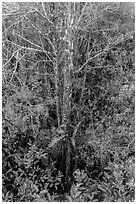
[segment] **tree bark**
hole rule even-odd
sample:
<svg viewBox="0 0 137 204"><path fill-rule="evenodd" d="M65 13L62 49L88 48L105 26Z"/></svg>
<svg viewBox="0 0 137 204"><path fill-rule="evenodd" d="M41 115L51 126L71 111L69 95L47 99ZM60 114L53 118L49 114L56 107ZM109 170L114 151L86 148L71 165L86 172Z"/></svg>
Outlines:
<svg viewBox="0 0 137 204"><path fill-rule="evenodd" d="M69 2L67 6L68 10L67 9L66 22L66 27L64 39L65 41L65 57L64 59L65 61L63 69L64 82L63 99L62 116L62 124L64 124L66 128L67 123L69 123L69 118L71 107L71 100L72 84L71 79L73 71L72 51L73 49L73 18L72 7L73 3Z"/></svg>

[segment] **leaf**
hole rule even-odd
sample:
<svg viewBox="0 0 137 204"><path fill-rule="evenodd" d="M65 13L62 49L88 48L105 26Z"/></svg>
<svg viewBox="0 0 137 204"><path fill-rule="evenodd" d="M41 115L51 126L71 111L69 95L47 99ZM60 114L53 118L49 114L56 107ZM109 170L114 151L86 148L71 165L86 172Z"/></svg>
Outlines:
<svg viewBox="0 0 137 204"><path fill-rule="evenodd" d="M102 179L106 184L108 181L108 179L104 176L103 175Z"/></svg>
<svg viewBox="0 0 137 204"><path fill-rule="evenodd" d="M86 173L82 173L82 180L84 180L87 176L87 174Z"/></svg>
<svg viewBox="0 0 137 204"><path fill-rule="evenodd" d="M53 183L52 183L49 185L50 189L53 185Z"/></svg>
<svg viewBox="0 0 137 204"><path fill-rule="evenodd" d="M104 170L111 171L112 171L112 168L108 166L104 168Z"/></svg>
<svg viewBox="0 0 137 204"><path fill-rule="evenodd" d="M96 184L92 184L91 186L90 184L90 191L94 191L96 188Z"/></svg>
<svg viewBox="0 0 137 204"><path fill-rule="evenodd" d="M91 200L89 201L93 201L94 195L97 194L93 192L91 196L89 195L86 196Z"/></svg>
<svg viewBox="0 0 137 204"><path fill-rule="evenodd" d="M52 141L50 142L49 147L53 147L57 142L64 138L64 135L59 137L54 137Z"/></svg>
<svg viewBox="0 0 137 204"><path fill-rule="evenodd" d="M61 135L65 133L62 129L60 129L56 132L59 132L57 133Z"/></svg>
<svg viewBox="0 0 137 204"><path fill-rule="evenodd" d="M75 198L77 198L83 193L81 191L77 191L75 195Z"/></svg>
<svg viewBox="0 0 137 204"><path fill-rule="evenodd" d="M33 201L35 202L47 202L47 200L43 198L38 198Z"/></svg>
<svg viewBox="0 0 137 204"><path fill-rule="evenodd" d="M47 189L49 185L49 183L45 183L45 184L44 188Z"/></svg>
<svg viewBox="0 0 137 204"><path fill-rule="evenodd" d="M104 175L107 179L108 181L111 177L111 175L110 175L105 172L104 171Z"/></svg>
<svg viewBox="0 0 137 204"><path fill-rule="evenodd" d="M86 190L86 187L83 186L78 188L80 189L78 190L82 191Z"/></svg>
<svg viewBox="0 0 137 204"><path fill-rule="evenodd" d="M100 185L97 186L99 190L107 194L106 190Z"/></svg>
<svg viewBox="0 0 137 204"><path fill-rule="evenodd" d="M51 201L51 197L50 193L47 192L48 201Z"/></svg>
<svg viewBox="0 0 137 204"><path fill-rule="evenodd" d="M79 189L79 188L82 184L83 183L78 183L76 186L77 189Z"/></svg>
<svg viewBox="0 0 137 204"><path fill-rule="evenodd" d="M73 202L72 198L68 195L66 195L66 197L68 201L69 202Z"/></svg>
<svg viewBox="0 0 137 204"><path fill-rule="evenodd" d="M71 197L74 198L75 198L76 190L76 189L75 185L72 185L70 192Z"/></svg>

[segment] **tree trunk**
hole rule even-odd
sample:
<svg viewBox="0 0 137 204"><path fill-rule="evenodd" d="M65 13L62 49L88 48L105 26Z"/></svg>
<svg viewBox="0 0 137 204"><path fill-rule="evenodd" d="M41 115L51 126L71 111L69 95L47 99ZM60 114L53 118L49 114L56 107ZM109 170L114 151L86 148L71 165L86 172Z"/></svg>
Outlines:
<svg viewBox="0 0 137 204"><path fill-rule="evenodd" d="M63 69L64 81L63 101L62 113L63 119L62 117L62 122L65 126L65 128L68 122L69 124L69 118L71 107L71 96L72 86L71 79L73 71L72 51L73 49L73 21L72 6L73 4L69 2L67 6L68 8L66 18L66 27L65 34L64 38L66 46L65 49L65 57L64 59L65 61Z"/></svg>
<svg viewBox="0 0 137 204"><path fill-rule="evenodd" d="M72 55L73 45L73 31L72 27L73 25L72 2L71 4L70 2L66 4L66 9L64 17L60 21L60 26L55 30L58 34L59 38L59 43L57 43L57 59L54 65L55 78L56 96L56 106L57 110L58 126L59 128L63 124L66 128L68 121L69 123L69 118L71 107L71 88L72 88L71 84L71 80L73 69Z"/></svg>

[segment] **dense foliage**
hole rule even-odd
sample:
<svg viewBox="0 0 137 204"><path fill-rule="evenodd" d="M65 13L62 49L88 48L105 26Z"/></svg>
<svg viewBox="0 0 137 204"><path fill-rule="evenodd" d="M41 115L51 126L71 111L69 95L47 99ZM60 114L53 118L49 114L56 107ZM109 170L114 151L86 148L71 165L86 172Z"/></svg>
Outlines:
<svg viewBox="0 0 137 204"><path fill-rule="evenodd" d="M135 164L134 97L135 87L134 83L135 69L135 61L134 8L134 3L83 3L70 3L66 2L56 3L11 3L5 2L3 6L3 17L2 21L3 31L3 48L2 52L3 56L2 101L3 105L2 114L3 119L2 124L2 169L3 201L27 202L40 201L98 202L135 201ZM66 194L65 179L69 173L71 179L69 189ZM63 161L69 168L64 170L63 165L60 161L60 152L65 157L70 157ZM61 135L68 135L67 141L56 143ZM74 136L74 141L69 140ZM68 153L64 155L64 150Z"/></svg>

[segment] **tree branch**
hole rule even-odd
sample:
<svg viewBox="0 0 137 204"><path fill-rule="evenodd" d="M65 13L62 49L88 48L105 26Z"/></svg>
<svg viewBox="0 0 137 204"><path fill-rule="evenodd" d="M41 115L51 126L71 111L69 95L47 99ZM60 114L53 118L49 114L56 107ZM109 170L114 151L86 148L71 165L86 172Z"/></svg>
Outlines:
<svg viewBox="0 0 137 204"><path fill-rule="evenodd" d="M124 37L123 35L117 36L116 42L111 45L112 46L108 45L107 45L105 49L99 53L92 57L87 60L79 69L74 72L75 73L80 72L87 63L93 59L108 51L118 44L123 42L131 37L131 34L135 33L133 32L129 33L127 33ZM114 40L116 39L112 39L112 43Z"/></svg>

